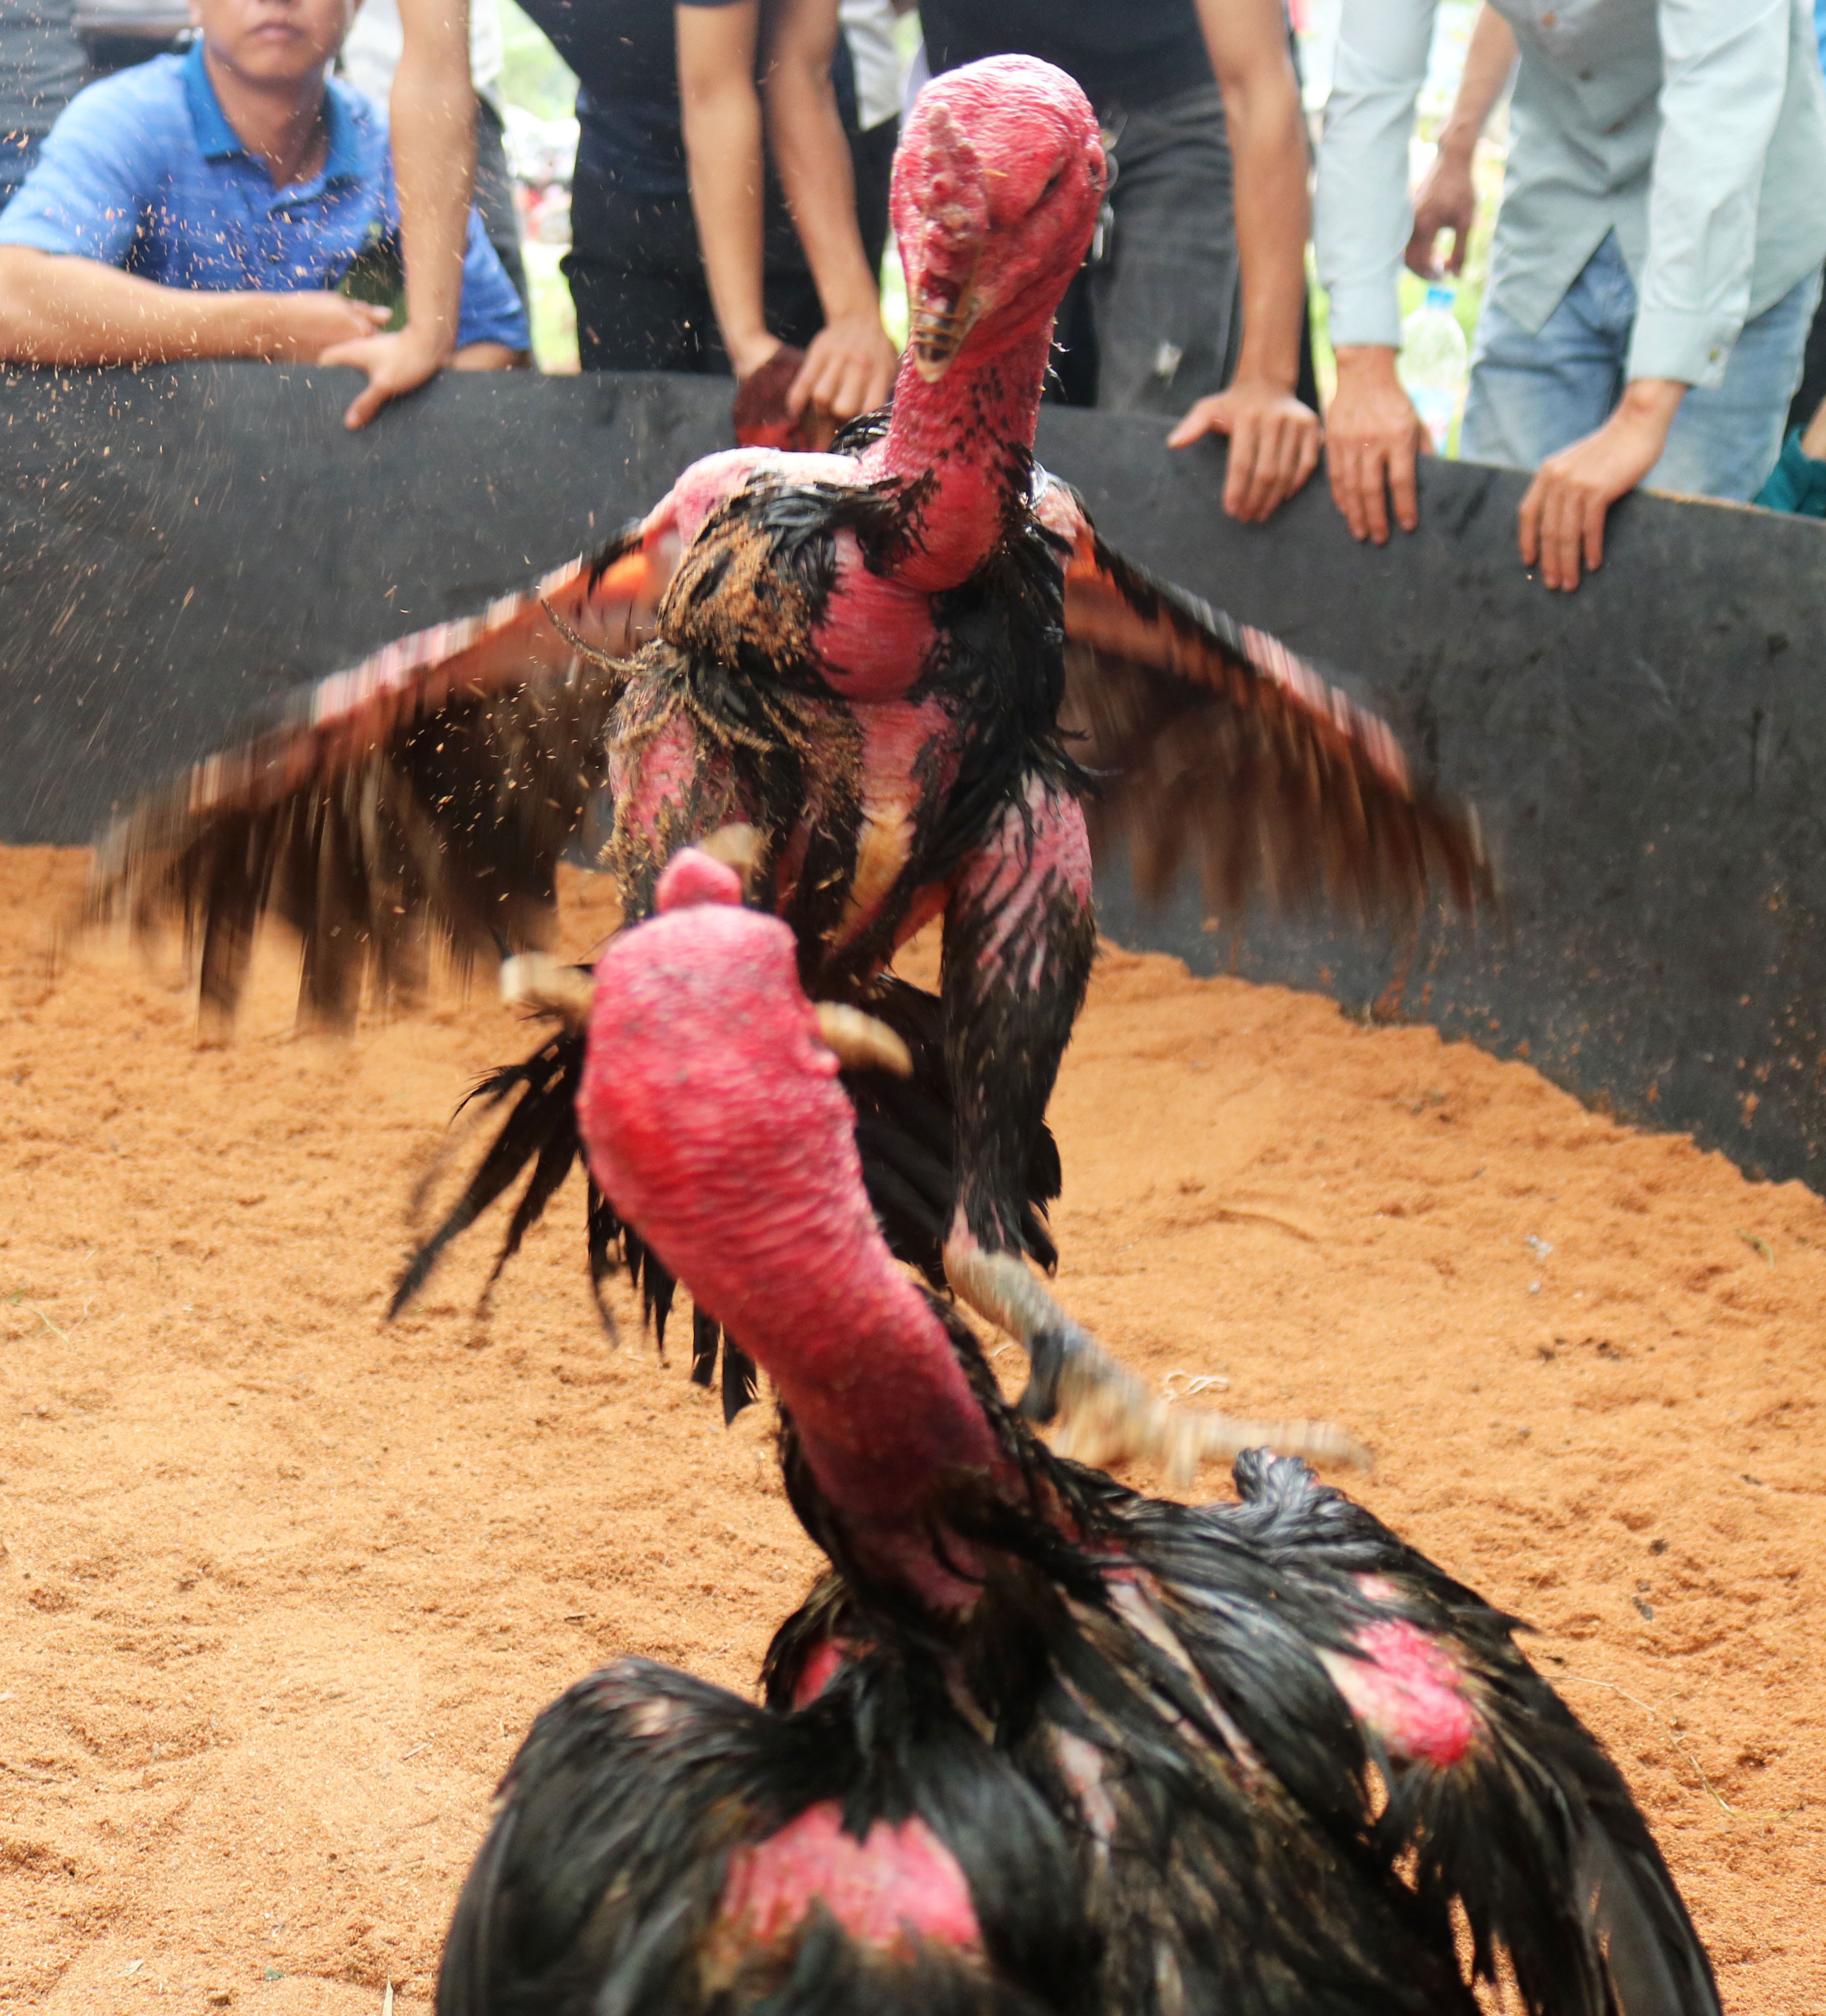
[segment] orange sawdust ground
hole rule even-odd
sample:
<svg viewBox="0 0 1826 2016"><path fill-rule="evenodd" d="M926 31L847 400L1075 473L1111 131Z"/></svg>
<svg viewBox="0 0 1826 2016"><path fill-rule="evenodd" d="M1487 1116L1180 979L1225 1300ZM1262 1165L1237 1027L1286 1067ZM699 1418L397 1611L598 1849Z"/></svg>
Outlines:
<svg viewBox="0 0 1826 2016"><path fill-rule="evenodd" d="M538 1707L592 1665L636 1651L749 1689L769 1634L814 1571L775 1480L765 1407L724 1431L717 1402L655 1360L624 1295L620 1348L601 1337L586 1296L576 1187L509 1272L486 1322L472 1312L490 1246L462 1251L415 1315L381 1325L410 1186L471 1078L527 1039L480 991L345 1042L293 1036L287 956L269 958L232 1045L202 1048L181 974L113 946L85 946L46 977L51 922L81 884L80 855L0 851L0 2002L57 2011L376 2011L390 1979L401 2011L426 2007L446 1916L515 1742ZM1801 1187L1752 1185L1720 1157L1594 1118L1532 1073L1415 1029L1365 1031L1321 1001L1116 954L1103 963L1054 1106L1068 1179L1058 1219L1064 1299L1156 1383L1200 1378L1238 1412L1329 1415L1378 1450L1366 1500L1448 1568L1537 1625L1536 1657L1617 1755L1671 1857L1738 2016L1826 2007L1826 1509L1818 1464L1826 1205ZM573 909L567 934L585 943L603 916Z"/></svg>

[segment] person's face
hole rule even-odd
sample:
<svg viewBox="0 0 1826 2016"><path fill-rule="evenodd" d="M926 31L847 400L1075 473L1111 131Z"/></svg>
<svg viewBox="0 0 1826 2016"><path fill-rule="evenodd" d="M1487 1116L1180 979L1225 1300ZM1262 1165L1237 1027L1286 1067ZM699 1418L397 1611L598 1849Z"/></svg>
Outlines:
<svg viewBox="0 0 1826 2016"><path fill-rule="evenodd" d="M300 82L320 75L341 45L354 16L354 0L190 0L190 13L212 56L250 81L269 84Z"/></svg>

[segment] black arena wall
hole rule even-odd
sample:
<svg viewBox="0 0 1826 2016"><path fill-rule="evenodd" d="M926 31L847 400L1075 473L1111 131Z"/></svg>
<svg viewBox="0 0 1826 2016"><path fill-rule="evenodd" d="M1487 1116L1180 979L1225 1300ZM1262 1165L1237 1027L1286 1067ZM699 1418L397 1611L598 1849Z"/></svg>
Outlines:
<svg viewBox="0 0 1826 2016"><path fill-rule="evenodd" d="M1159 913L1137 908L1119 862L1099 879L1102 924L1120 942L1174 951L1194 967L1325 990L1353 1010L1434 1022L1644 1124L1690 1129L1757 1173L1826 1180L1826 527L1742 509L1638 496L1613 513L1605 568L1573 596L1552 596L1524 574L1514 547L1521 477L1465 465L1425 464L1421 531L1378 550L1355 545L1317 481L1266 527L1238 527L1221 513L1221 448L1168 455L1156 422L1049 410L1041 427L1041 459L1083 489L1104 533L1132 556L1282 638L1394 720L1421 773L1478 804L1507 890L1508 915L1471 934L1439 923L1397 944L1253 913L1203 928L1192 891ZM0 374L0 842L84 842L114 806L204 751L276 691L351 661L395 635L462 613L598 542L647 506L687 461L727 441L727 384L685 379L447 376L356 436L340 427L350 374L231 364L128 372Z"/></svg>

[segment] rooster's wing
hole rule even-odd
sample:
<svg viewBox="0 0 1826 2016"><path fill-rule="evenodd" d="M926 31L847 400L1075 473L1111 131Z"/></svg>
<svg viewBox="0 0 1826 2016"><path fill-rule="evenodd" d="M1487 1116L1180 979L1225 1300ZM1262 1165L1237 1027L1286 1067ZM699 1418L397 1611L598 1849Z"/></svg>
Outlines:
<svg viewBox="0 0 1826 2016"><path fill-rule="evenodd" d="M1254 893L1295 907L1321 896L1345 916L1406 923L1443 893L1464 910L1494 898L1493 881L1475 815L1414 787L1393 733L1278 643L1122 558L1098 538L1076 502L1055 485L1042 509L1049 524L1071 542L1065 580L1066 690L1060 718L1073 754L1097 779L1099 789L1087 811L1095 848L1125 841L1137 892L1156 898L1168 890L1189 855L1197 859L1207 911L1235 915Z"/></svg>
<svg viewBox="0 0 1826 2016"><path fill-rule="evenodd" d="M142 930L179 919L198 955L204 1003L225 1016L235 1010L258 920L275 913L303 939L302 1005L316 1019L346 1023L358 1005L365 974L396 994L416 985L430 944L440 941L460 964L482 950L518 950L542 941L552 918L556 861L580 831L606 769L607 718L623 684L618 661L651 635L663 576L637 531L548 576L530 591L499 599L484 614L415 633L289 697L270 725L200 763L117 821L99 842L85 913L91 923L124 916Z"/></svg>

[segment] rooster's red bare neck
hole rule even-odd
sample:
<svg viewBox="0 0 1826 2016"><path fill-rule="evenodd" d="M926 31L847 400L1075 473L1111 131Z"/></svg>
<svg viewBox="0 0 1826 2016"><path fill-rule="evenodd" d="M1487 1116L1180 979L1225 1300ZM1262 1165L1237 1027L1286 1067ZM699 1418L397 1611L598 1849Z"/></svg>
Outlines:
<svg viewBox="0 0 1826 2016"><path fill-rule="evenodd" d="M993 1484L1005 1467L998 1442L940 1318L888 1251L864 1190L851 1107L797 981L794 938L784 923L739 906L740 882L728 868L688 849L670 863L656 893L660 916L616 938L598 962L588 1060L578 1100L579 1125L596 1179L669 1270L773 1378L794 1420L812 1476L870 1570L911 1588L936 1609L959 1608L976 1595L936 1554L928 1525L960 1476Z"/></svg>
<svg viewBox="0 0 1826 2016"><path fill-rule="evenodd" d="M897 477L919 486L918 549L897 571L909 584L926 592L942 592L966 580L997 544L1023 499L1051 342L1051 313L1037 326L1025 329L984 352L968 342L954 365L934 383L922 378L910 349L900 364L888 433L864 460L869 475Z"/></svg>

